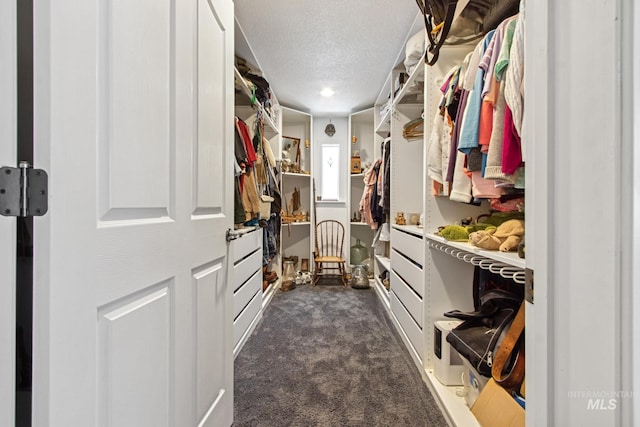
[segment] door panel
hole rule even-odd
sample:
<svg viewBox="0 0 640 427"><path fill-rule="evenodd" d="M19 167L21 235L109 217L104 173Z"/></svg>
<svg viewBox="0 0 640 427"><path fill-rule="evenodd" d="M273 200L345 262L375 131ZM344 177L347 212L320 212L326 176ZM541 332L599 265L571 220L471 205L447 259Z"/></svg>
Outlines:
<svg viewBox="0 0 640 427"><path fill-rule="evenodd" d="M174 362L175 344L171 330L173 322L171 310L173 281L162 284L159 288L138 296L132 301L119 301L98 311L98 372L100 377L98 394L99 398L98 407L101 412L98 418L102 425L147 425L170 426L170 408L173 407L170 372Z"/></svg>
<svg viewBox="0 0 640 427"><path fill-rule="evenodd" d="M99 158L101 205L101 220L169 217L170 183L176 181L171 166L172 153L176 150L171 132L175 127L175 115L171 113L172 87L175 83L175 51L172 46L175 39L175 30L172 25L171 0L147 0L132 2L103 1L98 31L101 64L98 68L99 93L98 110L100 154Z"/></svg>
<svg viewBox="0 0 640 427"><path fill-rule="evenodd" d="M217 138L220 129L224 128L226 115L224 97L219 82L225 78L225 63L217 58L224 57L225 37L232 37L233 33L226 34L221 22L211 4L206 0L199 0L198 27L198 146L197 154L196 185L197 189L194 214L218 213L219 208L222 204L220 193L216 192L212 182L219 182L231 187L233 183L227 179L233 176L224 174L224 158L214 156L227 141ZM208 166L213 163L213 167Z"/></svg>
<svg viewBox="0 0 640 427"><path fill-rule="evenodd" d="M229 312L219 305L223 301L219 296L220 292L224 292L224 270L218 261L203 269L199 269L194 272L195 293L197 320L197 340L199 344L196 350L196 359L197 403L196 412L199 420L202 420L213 407L220 393L226 393L224 382L224 372L220 368L225 361L224 349L216 344L224 340L223 331L215 326L226 321L222 316Z"/></svg>
<svg viewBox="0 0 640 427"><path fill-rule="evenodd" d="M15 306L16 296L15 292L16 278L16 218L0 216L0 344L0 403L0 425L7 426L14 425L15 388L15 340L16 318ZM0 166L8 166L15 167L17 158L16 113L16 2L0 2Z"/></svg>
<svg viewBox="0 0 640 427"><path fill-rule="evenodd" d="M88 1L58 0L54 9L47 0L36 0L35 60L36 158L50 172L49 214L38 224L35 261L34 382L34 425L64 426L77 425L132 426L231 425L233 407L232 304L225 230L232 227L233 197L231 181L233 161L233 4L230 0Z"/></svg>

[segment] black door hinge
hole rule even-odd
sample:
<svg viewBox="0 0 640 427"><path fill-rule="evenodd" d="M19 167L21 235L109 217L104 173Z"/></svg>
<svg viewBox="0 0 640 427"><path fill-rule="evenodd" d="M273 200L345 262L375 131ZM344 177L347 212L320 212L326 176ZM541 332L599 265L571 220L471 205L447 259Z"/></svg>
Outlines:
<svg viewBox="0 0 640 427"><path fill-rule="evenodd" d="M28 162L20 162L19 168L5 167L0 168L0 213L4 216L26 217L35 216L41 216L47 213L48 207L48 175L43 169L33 169Z"/></svg>

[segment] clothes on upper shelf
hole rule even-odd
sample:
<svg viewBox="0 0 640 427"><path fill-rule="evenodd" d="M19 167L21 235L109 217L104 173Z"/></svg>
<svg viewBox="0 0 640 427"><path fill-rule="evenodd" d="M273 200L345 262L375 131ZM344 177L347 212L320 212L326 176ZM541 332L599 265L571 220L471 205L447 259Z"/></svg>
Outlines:
<svg viewBox="0 0 640 427"><path fill-rule="evenodd" d="M510 204L500 204L498 198L518 192L514 188L522 189L521 181L524 171L524 126L522 122L524 99L524 49L523 13L503 20L495 30L488 32L461 64L452 68L446 75L440 89L442 93L438 111L434 117L427 149L427 173L433 183L432 192L434 196L446 196L452 200L467 203L482 199L496 200L495 205L505 209Z"/></svg>
<svg viewBox="0 0 640 427"><path fill-rule="evenodd" d="M409 38L406 44L404 65L408 75L411 75L420 61L426 50L426 43L425 30L423 29Z"/></svg>

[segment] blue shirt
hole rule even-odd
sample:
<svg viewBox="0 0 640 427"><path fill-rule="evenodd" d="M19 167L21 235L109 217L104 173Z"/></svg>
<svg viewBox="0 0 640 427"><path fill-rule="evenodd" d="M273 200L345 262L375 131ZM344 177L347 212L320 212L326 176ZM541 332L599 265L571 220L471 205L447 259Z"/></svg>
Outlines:
<svg viewBox="0 0 640 427"><path fill-rule="evenodd" d="M464 116L464 122L458 145L458 150L467 155L471 149L479 146L479 120L482 101L481 95L484 84L484 78L485 72L482 68L478 67L475 77L473 89L471 91ZM493 30L485 35L483 42L483 47L480 53L483 56L493 36L495 31Z"/></svg>

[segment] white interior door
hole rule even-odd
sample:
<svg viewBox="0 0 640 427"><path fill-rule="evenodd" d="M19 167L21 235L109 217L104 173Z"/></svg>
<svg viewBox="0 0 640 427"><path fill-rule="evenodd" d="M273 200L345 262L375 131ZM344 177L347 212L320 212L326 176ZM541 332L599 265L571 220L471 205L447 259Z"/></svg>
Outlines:
<svg viewBox="0 0 640 427"><path fill-rule="evenodd" d="M33 422L35 426L226 426L232 422L232 303L227 284L228 247L224 232L232 226L233 68L233 4L231 0L155 0L119 1L35 0L34 85L35 163L49 173L49 213L36 221L34 264L34 323Z"/></svg>
<svg viewBox="0 0 640 427"><path fill-rule="evenodd" d="M15 314L16 218L0 216L0 405L0 426L14 426L15 388L15 337L16 319ZM0 5L0 166L17 167L16 110L16 2L2 1Z"/></svg>

